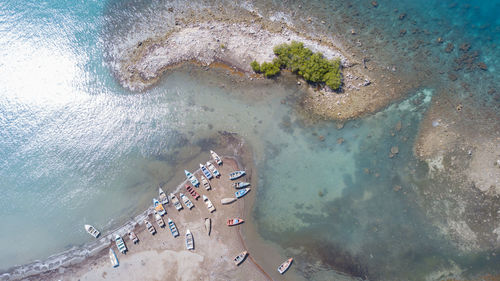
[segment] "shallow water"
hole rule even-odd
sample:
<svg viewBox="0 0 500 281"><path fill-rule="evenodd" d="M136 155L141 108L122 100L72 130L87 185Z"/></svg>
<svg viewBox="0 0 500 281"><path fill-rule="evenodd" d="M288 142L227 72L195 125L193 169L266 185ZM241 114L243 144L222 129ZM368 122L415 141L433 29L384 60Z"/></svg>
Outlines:
<svg viewBox="0 0 500 281"><path fill-rule="evenodd" d="M250 82L221 70L209 71L189 65L171 72L154 88L142 94L130 93L118 85L106 65L112 50L127 41L162 32L173 22L161 22L171 4L144 1L73 2L61 3L57 1L20 3L8 1L1 3L0 40L0 129L0 187L3 192L0 201L0 222L3 228L17 232L0 232L0 269L32 261L91 241L81 225L91 223L106 232L132 218L149 205L159 183L167 182L168 189L174 189L174 175L183 168L178 151L206 150L217 131L235 132L244 137L253 148L260 175L254 218L262 237L279 244L282 256L295 255L296 261L291 272L308 279L327 280L333 270L375 280L421 280L430 274L443 269L471 274L498 273L498 258L487 253L463 256L440 233L416 202L414 190L423 184L432 184L424 165L413 158L412 148L419 122L429 105L431 95L452 83L436 74L441 68L447 73L459 51L455 43L455 54L442 53L445 44L431 43L444 33L449 41L465 34L481 54L479 60L488 63L488 72L456 70L460 80L470 85L478 103L487 102L494 108L496 94L487 94L484 90L496 85L494 70L497 63L498 18L499 1L487 1L477 9L459 1L454 8L447 2L385 2L375 9L367 2L346 4L341 1L316 1L307 3L247 2L243 5L275 19L285 18L299 27L307 22L305 18L289 16L293 12L325 20L327 24L315 24L305 28L336 33L357 45L356 39L347 36L354 27L365 47L374 62L398 66L403 75L418 75L427 66L437 77L423 77L419 89L409 93L407 99L369 117L346 123L342 129L329 122L310 125L294 110L302 93L291 77L260 83ZM398 15L408 13L403 23L409 31L401 39ZM430 46L411 48L418 40L428 42ZM389 159L392 146L397 146L400 153ZM420 8L426 4L433 9L430 16ZM469 81L485 76L484 82L476 85ZM422 54L428 59L424 62L417 62ZM412 34L413 25L422 30ZM192 4L210 6L217 3ZM135 26L135 18L143 21ZM395 129L400 120L401 130Z"/></svg>

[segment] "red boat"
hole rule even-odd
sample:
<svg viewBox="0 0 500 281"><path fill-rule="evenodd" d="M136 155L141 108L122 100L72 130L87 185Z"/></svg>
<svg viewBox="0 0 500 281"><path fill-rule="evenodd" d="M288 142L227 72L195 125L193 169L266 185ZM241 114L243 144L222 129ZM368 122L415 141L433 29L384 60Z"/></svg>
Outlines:
<svg viewBox="0 0 500 281"><path fill-rule="evenodd" d="M244 222L244 220L240 218L236 218L232 219L228 219L227 221L227 225L230 226L234 226L240 224Z"/></svg>
<svg viewBox="0 0 500 281"><path fill-rule="evenodd" d="M201 196L189 185L185 185L186 189L191 195L195 200L199 200L197 199Z"/></svg>

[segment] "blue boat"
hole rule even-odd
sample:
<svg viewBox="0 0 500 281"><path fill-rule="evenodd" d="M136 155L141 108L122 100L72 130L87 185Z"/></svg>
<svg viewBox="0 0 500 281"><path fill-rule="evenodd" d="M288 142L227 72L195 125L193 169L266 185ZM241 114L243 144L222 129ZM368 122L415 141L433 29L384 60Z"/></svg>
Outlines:
<svg viewBox="0 0 500 281"><path fill-rule="evenodd" d="M212 163L208 162L207 161L206 166L211 172L215 177L219 177L220 175L219 171L218 171Z"/></svg>
<svg viewBox="0 0 500 281"><path fill-rule="evenodd" d="M233 171L235 172L231 172L229 175L230 180L235 180L245 175L247 173L244 171Z"/></svg>
<svg viewBox="0 0 500 281"><path fill-rule="evenodd" d="M213 177L212 173L203 165L201 164L199 164L201 169L203 173L207 179L211 180Z"/></svg>
<svg viewBox="0 0 500 281"><path fill-rule="evenodd" d="M180 235L179 234L179 233L175 224L169 217L168 219L168 224L172 234L174 237L174 238Z"/></svg>
<svg viewBox="0 0 500 281"><path fill-rule="evenodd" d="M119 262L115 253L113 249L111 247L109 250L109 255L111 263L113 267L117 267L119 266Z"/></svg>
<svg viewBox="0 0 500 281"><path fill-rule="evenodd" d="M240 198L247 194L250 190L250 188L245 188L240 190L239 190L235 192L235 196L238 198Z"/></svg>
<svg viewBox="0 0 500 281"><path fill-rule="evenodd" d="M192 174L189 171L185 170L185 174L188 180L190 181L193 186L198 187L200 183L199 182L197 178Z"/></svg>

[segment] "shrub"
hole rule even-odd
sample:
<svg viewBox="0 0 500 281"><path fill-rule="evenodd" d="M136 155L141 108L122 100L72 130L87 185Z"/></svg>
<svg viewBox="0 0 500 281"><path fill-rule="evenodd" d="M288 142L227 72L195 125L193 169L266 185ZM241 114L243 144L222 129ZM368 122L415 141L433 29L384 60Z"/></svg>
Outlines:
<svg viewBox="0 0 500 281"><path fill-rule="evenodd" d="M261 72L263 73L266 78L268 78L276 75L280 72L280 68L277 64L273 63L263 62L260 67Z"/></svg>
<svg viewBox="0 0 500 281"><path fill-rule="evenodd" d="M262 73L261 72L260 64L255 60L250 63L250 64L254 72L258 73Z"/></svg>

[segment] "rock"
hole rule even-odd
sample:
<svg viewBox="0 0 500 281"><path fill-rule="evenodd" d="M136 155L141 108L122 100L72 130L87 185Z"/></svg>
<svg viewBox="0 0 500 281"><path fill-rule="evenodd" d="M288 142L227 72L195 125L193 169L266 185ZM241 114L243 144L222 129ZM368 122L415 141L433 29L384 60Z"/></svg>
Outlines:
<svg viewBox="0 0 500 281"><path fill-rule="evenodd" d="M400 121L398 121L395 127L395 129L398 133L402 128L402 122Z"/></svg>
<svg viewBox="0 0 500 281"><path fill-rule="evenodd" d="M321 142L325 141L325 137L322 135L321 134L318 138L320 142L321 140Z"/></svg>
<svg viewBox="0 0 500 281"><path fill-rule="evenodd" d="M398 154L399 153L399 149L398 146L394 146L390 148L392 149L390 150L392 154Z"/></svg>
<svg viewBox="0 0 500 281"><path fill-rule="evenodd" d="M371 171L367 168L364 168L364 172L365 174L369 174L370 172Z"/></svg>
<svg viewBox="0 0 500 281"><path fill-rule="evenodd" d="M337 141L338 144L342 144L345 140L342 138L338 138Z"/></svg>
<svg viewBox="0 0 500 281"><path fill-rule="evenodd" d="M395 185L393 188L394 191L397 192L401 190L403 188L399 185Z"/></svg>
<svg viewBox="0 0 500 281"><path fill-rule="evenodd" d="M445 41L441 38L443 37L439 37L436 39L437 43L442 43Z"/></svg>
<svg viewBox="0 0 500 281"><path fill-rule="evenodd" d="M297 85L301 85L301 82L299 81L297 81Z"/></svg>
<svg viewBox="0 0 500 281"><path fill-rule="evenodd" d="M450 80L455 81L456 81L458 77L454 74L453 73L449 73L448 76Z"/></svg>
<svg viewBox="0 0 500 281"><path fill-rule="evenodd" d="M168 9L169 10L167 11L172 13L174 10L174 8L173 7L169 7Z"/></svg>
<svg viewBox="0 0 500 281"><path fill-rule="evenodd" d="M399 36L404 36L407 32L407 30L406 29L402 29L401 31L400 29Z"/></svg>
<svg viewBox="0 0 500 281"><path fill-rule="evenodd" d="M448 43L445 49L446 54L447 53L451 53L454 49L454 45L452 43Z"/></svg>
<svg viewBox="0 0 500 281"><path fill-rule="evenodd" d="M356 31L353 29L351 29L351 34L354 35L356 34Z"/></svg>
<svg viewBox="0 0 500 281"><path fill-rule="evenodd" d="M469 43L463 43L460 47L459 49L464 52L466 52L470 50L471 46Z"/></svg>
<svg viewBox="0 0 500 281"><path fill-rule="evenodd" d="M342 122L337 122L336 125L337 130L339 130L343 128L344 127L344 123Z"/></svg>
<svg viewBox="0 0 500 281"><path fill-rule="evenodd" d="M479 68L486 71L488 69L486 64L483 62L479 62L478 65Z"/></svg>
<svg viewBox="0 0 500 281"><path fill-rule="evenodd" d="M405 18L407 14L405 13L403 13L399 15L398 19L401 20L405 19Z"/></svg>
<svg viewBox="0 0 500 281"><path fill-rule="evenodd" d="M378 2L376 1L372 1L371 3L373 7L376 7L374 8L378 7Z"/></svg>
<svg viewBox="0 0 500 281"><path fill-rule="evenodd" d="M458 111L461 111L463 109L463 105L462 104L458 104L456 107L457 112Z"/></svg>

